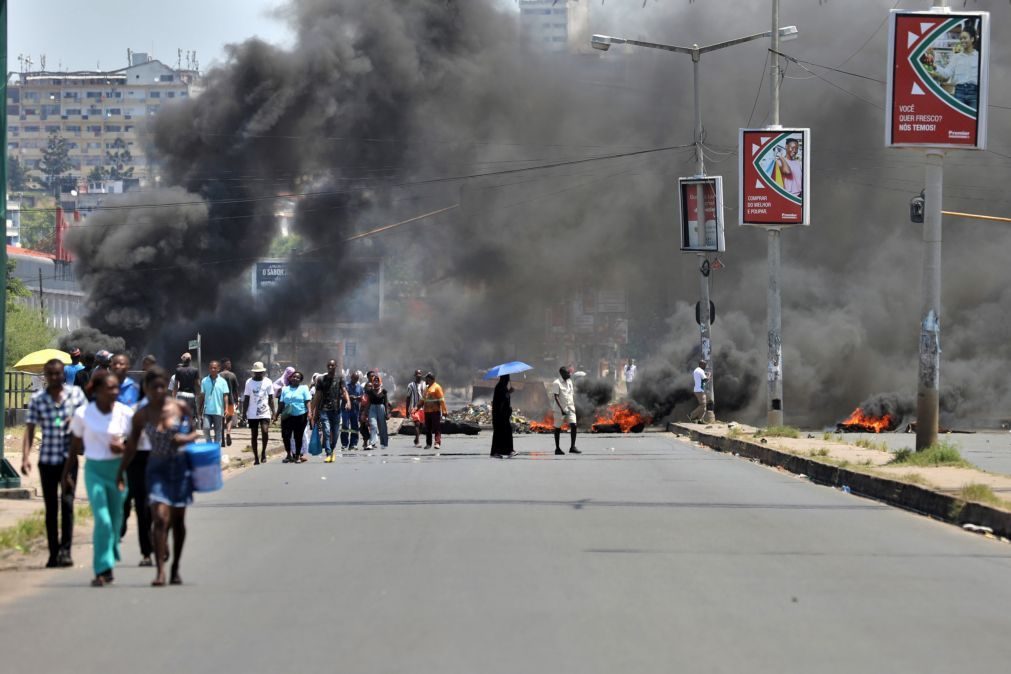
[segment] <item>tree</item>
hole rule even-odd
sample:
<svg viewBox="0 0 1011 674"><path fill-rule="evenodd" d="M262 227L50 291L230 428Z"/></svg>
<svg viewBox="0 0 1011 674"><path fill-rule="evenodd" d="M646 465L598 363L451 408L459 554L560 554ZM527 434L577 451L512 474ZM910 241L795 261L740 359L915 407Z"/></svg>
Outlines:
<svg viewBox="0 0 1011 674"><path fill-rule="evenodd" d="M8 155L7 160L7 179L8 183L7 187L9 192L17 192L24 191L27 185L28 175L20 161L15 155Z"/></svg>
<svg viewBox="0 0 1011 674"><path fill-rule="evenodd" d="M86 180L90 183L98 183L104 181L108 176L106 170L101 166L95 166L89 173Z"/></svg>
<svg viewBox="0 0 1011 674"><path fill-rule="evenodd" d="M121 180L133 177L134 167L129 165L132 163L132 156L125 141L121 137L117 137L113 143L111 149L107 150L106 155L106 162L109 166L108 171L108 177L112 180Z"/></svg>
<svg viewBox="0 0 1011 674"><path fill-rule="evenodd" d="M21 241L22 247L50 254L55 254L55 209L41 205L48 202L40 201L37 209L22 209L21 214Z"/></svg>
<svg viewBox="0 0 1011 674"><path fill-rule="evenodd" d="M14 304L17 298L27 297L30 293L22 280L14 275L17 263L16 260L8 260L6 271L7 289L7 296L6 300L8 310Z"/></svg>
<svg viewBox="0 0 1011 674"><path fill-rule="evenodd" d="M8 260L6 271L8 292L5 310L6 344L6 366L10 367L27 354L49 346L55 335L53 329L46 324L42 312L29 306L22 299L30 296L30 292L21 279L15 277L16 261Z"/></svg>
<svg viewBox="0 0 1011 674"><path fill-rule="evenodd" d="M51 344L55 336L54 330L46 323L42 312L20 301L8 302L6 310L6 366L11 367L27 354L45 348Z"/></svg>
<svg viewBox="0 0 1011 674"><path fill-rule="evenodd" d="M67 141L53 133L49 138L47 146L43 151L43 157L39 165L40 169L46 177L48 186L52 187L61 176L69 171L72 167L69 157L69 147Z"/></svg>

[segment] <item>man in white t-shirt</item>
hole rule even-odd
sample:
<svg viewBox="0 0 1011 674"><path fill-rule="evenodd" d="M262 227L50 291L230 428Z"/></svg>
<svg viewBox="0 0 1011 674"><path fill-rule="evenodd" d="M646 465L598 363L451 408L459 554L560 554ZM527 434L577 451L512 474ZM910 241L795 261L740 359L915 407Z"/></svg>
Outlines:
<svg viewBox="0 0 1011 674"><path fill-rule="evenodd" d="M576 447L577 423L576 411L574 401L574 389L569 368L562 366L559 370L559 378L554 381L551 388L551 398L554 423L555 455L564 455L565 453L560 447L560 439L562 426L567 423L570 429L571 441L569 454L582 454Z"/></svg>
<svg viewBox="0 0 1011 674"><path fill-rule="evenodd" d="M630 358L623 370L625 385L626 383L626 392L630 391L635 379L637 371L637 367L634 359Z"/></svg>
<svg viewBox="0 0 1011 674"><path fill-rule="evenodd" d="M707 405L706 390L707 377L705 368L707 364L705 360L700 360L697 367L693 372L693 392L698 404L694 410L689 414L689 421L701 421L705 414Z"/></svg>
<svg viewBox="0 0 1011 674"><path fill-rule="evenodd" d="M266 452L268 440L268 431L270 422L274 415L275 404L273 396L273 383L265 377L266 368L262 362L256 361L251 368L252 377L246 380L243 398L243 406L251 434L251 445L255 466L266 461ZM257 446L258 428L262 446L260 454L257 453Z"/></svg>

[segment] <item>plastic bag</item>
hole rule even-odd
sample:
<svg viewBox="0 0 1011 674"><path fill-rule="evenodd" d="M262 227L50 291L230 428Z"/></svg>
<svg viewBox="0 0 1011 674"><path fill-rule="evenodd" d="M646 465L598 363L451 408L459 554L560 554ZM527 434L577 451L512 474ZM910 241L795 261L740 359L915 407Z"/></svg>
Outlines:
<svg viewBox="0 0 1011 674"><path fill-rule="evenodd" d="M306 431L306 436L304 439L303 444L308 447L308 453L313 456L319 456L322 452L322 446L320 438L319 423L317 423L311 429L307 424Z"/></svg>

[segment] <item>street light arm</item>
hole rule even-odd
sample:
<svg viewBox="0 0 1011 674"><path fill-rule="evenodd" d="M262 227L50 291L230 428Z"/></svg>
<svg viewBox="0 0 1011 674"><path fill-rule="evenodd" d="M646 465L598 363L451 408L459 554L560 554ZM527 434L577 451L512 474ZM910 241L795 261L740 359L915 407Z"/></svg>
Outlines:
<svg viewBox="0 0 1011 674"><path fill-rule="evenodd" d="M714 51L739 44L755 40L769 37L773 34L771 30L710 45L699 48L699 54ZM793 39L797 34L797 30L795 26L779 27L780 39L787 40Z"/></svg>
<svg viewBox="0 0 1011 674"><path fill-rule="evenodd" d="M687 47L655 43L633 40L623 40L623 42L632 45L680 53L691 54L695 51L692 47Z"/></svg>
<svg viewBox="0 0 1011 674"><path fill-rule="evenodd" d="M705 46L699 48L699 53L705 53L718 50L739 44L763 38L767 38L771 36L771 31L767 31L755 34Z"/></svg>
<svg viewBox="0 0 1011 674"><path fill-rule="evenodd" d="M693 54L693 48L647 42L610 36L598 35L593 35L590 43L598 45L625 44L680 53Z"/></svg>

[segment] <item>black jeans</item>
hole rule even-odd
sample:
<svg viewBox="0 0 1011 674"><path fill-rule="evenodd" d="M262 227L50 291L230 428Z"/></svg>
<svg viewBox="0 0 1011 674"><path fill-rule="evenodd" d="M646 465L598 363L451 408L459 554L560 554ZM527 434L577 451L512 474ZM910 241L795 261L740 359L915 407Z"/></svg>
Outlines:
<svg viewBox="0 0 1011 674"><path fill-rule="evenodd" d="M70 552L72 543L74 512L74 493L65 489L61 483L64 464L40 464L38 466L45 507L45 518L49 555L54 561L59 551ZM62 538L58 529L58 507L62 518ZM76 486L77 475L75 471L72 477Z"/></svg>
<svg viewBox="0 0 1011 674"><path fill-rule="evenodd" d="M303 414L296 416L290 416L283 419L281 425L282 440L287 453L294 455L301 455L303 451L303 439L304 433L307 423L307 415ZM292 439L294 435L294 444L292 444Z"/></svg>
<svg viewBox="0 0 1011 674"><path fill-rule="evenodd" d="M128 483L127 497L124 502L124 511L123 522L120 537L125 536L127 529L127 523L131 510L131 502L136 506L138 534L141 553L144 558L153 555L151 512L148 499L148 489L146 481L146 471L150 451L137 451L126 472Z"/></svg>

